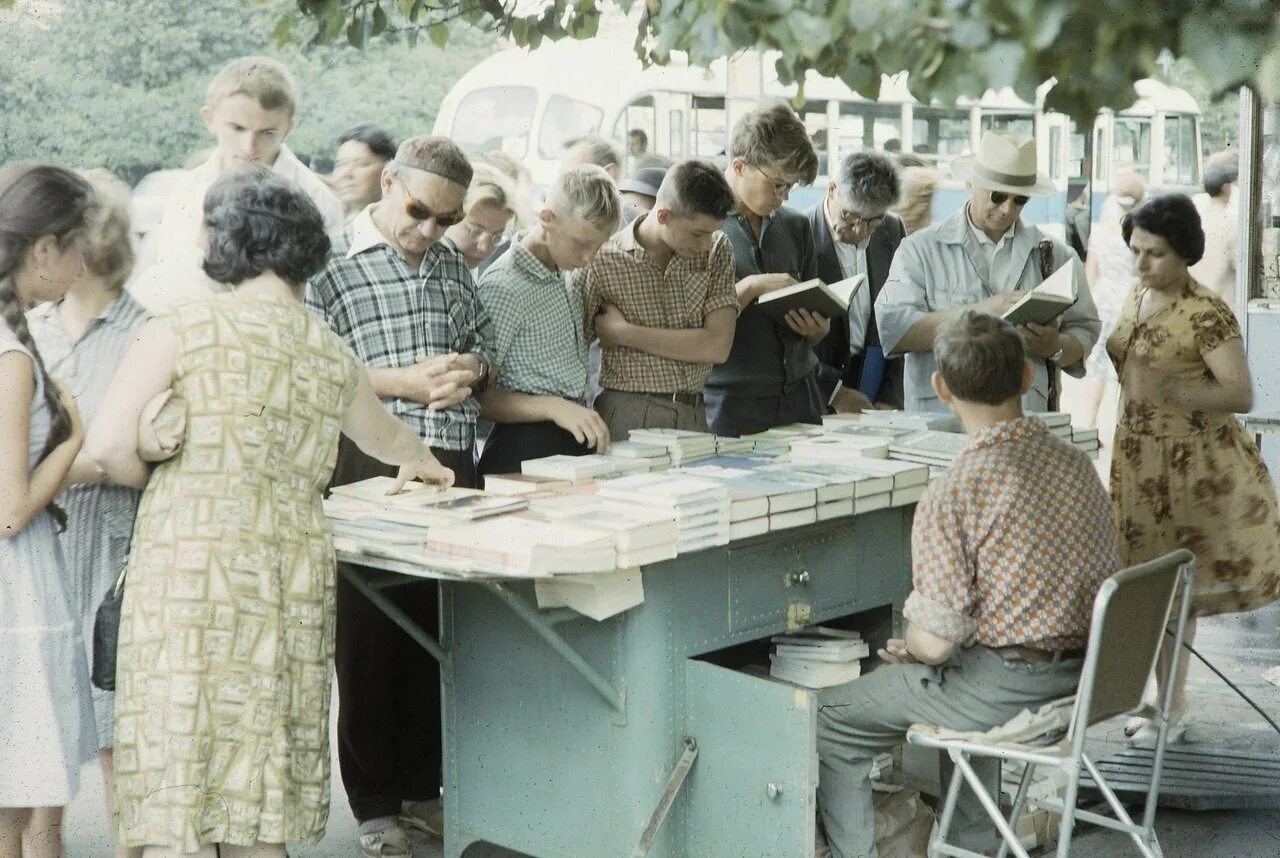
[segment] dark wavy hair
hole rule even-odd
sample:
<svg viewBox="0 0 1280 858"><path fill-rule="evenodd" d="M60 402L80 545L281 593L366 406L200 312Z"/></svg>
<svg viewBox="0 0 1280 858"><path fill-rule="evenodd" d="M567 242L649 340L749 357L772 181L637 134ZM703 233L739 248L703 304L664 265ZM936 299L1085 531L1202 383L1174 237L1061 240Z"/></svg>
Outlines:
<svg viewBox="0 0 1280 858"><path fill-rule="evenodd" d="M270 270L298 288L323 267L331 247L323 220L314 202L295 184L260 166L250 165L224 173L210 188L204 200L204 224L208 232L208 244L203 268L206 274L217 283L234 285Z"/></svg>
<svg viewBox="0 0 1280 858"><path fill-rule="evenodd" d="M1191 266L1202 258L1205 247L1205 238L1199 213L1191 199L1183 194L1172 193L1148 198L1121 219L1121 228L1124 241L1128 246L1135 227L1163 238L1174 252Z"/></svg>
<svg viewBox="0 0 1280 858"><path fill-rule="evenodd" d="M0 316L31 355L51 417L51 424L42 459L70 437L72 425L68 411L64 408L29 330L15 280L16 273L39 238L46 235L54 235L63 250L82 235L97 206L97 199L91 186L84 178L69 170L51 164L18 164L0 169ZM65 528L66 515L55 503L47 507L60 529Z"/></svg>
<svg viewBox="0 0 1280 858"><path fill-rule="evenodd" d="M349 129L338 138L338 146L350 141L362 142L377 157L385 162L391 160L396 156L397 144L389 134L380 127L370 124L359 124Z"/></svg>

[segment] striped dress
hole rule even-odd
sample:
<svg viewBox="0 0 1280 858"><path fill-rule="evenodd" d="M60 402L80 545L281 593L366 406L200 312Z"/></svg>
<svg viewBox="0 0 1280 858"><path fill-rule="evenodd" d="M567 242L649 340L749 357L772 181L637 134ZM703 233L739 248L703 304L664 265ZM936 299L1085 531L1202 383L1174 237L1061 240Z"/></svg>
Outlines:
<svg viewBox="0 0 1280 858"><path fill-rule="evenodd" d="M92 661L93 626L96 609L126 563L140 491L116 485L78 485L69 488L56 499L68 516L68 524L60 539L68 570L67 591L72 615L82 620L82 633L90 665ZM63 324L55 302L42 305L28 312L28 325L50 375L66 384L75 396L85 427L91 424L116 371L147 317L146 312L127 292L123 292L89 326L81 338L73 341ZM99 749L113 745L114 694L94 687L93 708Z"/></svg>

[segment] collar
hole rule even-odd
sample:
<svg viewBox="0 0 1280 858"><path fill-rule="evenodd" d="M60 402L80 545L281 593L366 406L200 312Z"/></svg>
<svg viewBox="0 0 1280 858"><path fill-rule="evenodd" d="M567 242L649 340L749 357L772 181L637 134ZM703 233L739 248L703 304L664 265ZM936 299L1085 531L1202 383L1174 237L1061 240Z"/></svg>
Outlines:
<svg viewBox="0 0 1280 858"><path fill-rule="evenodd" d="M282 144L275 161L271 167L271 171L282 177L296 182L300 174L309 171L286 144ZM206 177L211 182L221 176L224 171L220 158L212 156L190 171L194 174Z"/></svg>
<svg viewBox="0 0 1280 858"><path fill-rule="evenodd" d="M1048 426L1036 417L1024 416L1002 422L990 427L986 427L973 434L965 447L965 451L981 449L1005 443L1013 443L1049 435Z"/></svg>
<svg viewBox="0 0 1280 858"><path fill-rule="evenodd" d="M99 323L110 326L121 333L128 333L130 329L130 316L146 313L127 290L122 289L118 295L96 316L90 321L86 334ZM28 318L42 325L56 325L62 329L62 322L57 310L61 303L61 299L40 304L28 311Z"/></svg>
<svg viewBox="0 0 1280 858"><path fill-rule="evenodd" d="M527 276L530 280L540 283L563 283L563 272L553 270L547 266L530 250L522 244L522 239L528 233L520 233L513 237L510 252L512 256L512 265L521 273Z"/></svg>
<svg viewBox="0 0 1280 858"><path fill-rule="evenodd" d="M372 210L378 203L373 203L353 216L351 223L351 243L345 257L349 259L378 245L385 245L390 249L390 244L384 235L379 231L372 218Z"/></svg>
<svg viewBox="0 0 1280 858"><path fill-rule="evenodd" d="M638 229L641 222L652 213L646 212L637 217L629 224L616 234L611 240L616 248L639 259L650 260L650 255L640 242L638 236ZM682 261L690 265L696 270L704 270L708 267L711 252L699 253L696 257L681 257L673 253L669 265L678 261ZM713 249L716 244L713 238ZM655 268L659 267L654 263Z"/></svg>
<svg viewBox="0 0 1280 858"><path fill-rule="evenodd" d="M1008 244L1011 244L1021 223L1020 218L1016 220L1009 230L1001 236L999 240L993 242L985 232L974 224L969 216L969 205L965 204L962 211L967 225L971 233L981 246L994 246L997 252Z"/></svg>

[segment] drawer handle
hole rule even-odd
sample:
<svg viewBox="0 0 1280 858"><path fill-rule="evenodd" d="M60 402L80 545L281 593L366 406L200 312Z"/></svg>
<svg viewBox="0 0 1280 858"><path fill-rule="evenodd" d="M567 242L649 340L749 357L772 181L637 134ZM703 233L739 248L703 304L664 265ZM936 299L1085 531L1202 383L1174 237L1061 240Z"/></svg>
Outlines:
<svg viewBox="0 0 1280 858"><path fill-rule="evenodd" d="M807 571L787 573L786 580L788 586L807 586L810 582L810 573Z"/></svg>
<svg viewBox="0 0 1280 858"><path fill-rule="evenodd" d="M766 787L766 793L769 799L776 801L780 798L782 791L781 787L775 783L768 783Z"/></svg>

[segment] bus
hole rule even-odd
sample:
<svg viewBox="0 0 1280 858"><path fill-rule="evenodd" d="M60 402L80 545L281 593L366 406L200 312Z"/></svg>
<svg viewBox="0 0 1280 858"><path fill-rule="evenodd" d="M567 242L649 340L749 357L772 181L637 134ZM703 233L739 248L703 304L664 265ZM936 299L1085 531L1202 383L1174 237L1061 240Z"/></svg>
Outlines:
<svg viewBox="0 0 1280 858"><path fill-rule="evenodd" d="M723 160L734 119L765 95L794 100L796 88L777 81L770 54L749 54L705 68L690 66L677 54L670 65L644 68L627 43L601 38L585 41L562 40L532 52L511 48L488 57L464 75L442 100L434 133L449 136L473 154L499 148L527 164L536 187L544 187L553 179L564 141L591 132L614 140L624 153L629 130L643 130L651 152L678 160L693 157ZM1130 168L1142 174L1152 189L1199 190L1201 157L1199 110L1190 94L1150 79L1137 82L1135 105L1123 111L1101 111L1090 134L1064 115L1042 107L1052 81L1038 88L1035 104L1026 102L1009 90L991 91L953 106L919 103L907 90L905 75L884 76L878 100L864 99L840 81L811 74L806 78L803 103L798 109L819 155L820 176L813 186L795 190L788 204L803 209L822 195L831 166L851 152L874 149L914 153L946 176L934 196L935 221L957 211L967 197L963 184L949 177L949 160L974 150L983 131L1005 127L1036 137L1040 170L1053 179L1058 192L1032 201L1024 211L1025 219L1062 233L1068 199L1088 188L1091 192L1092 221L1098 218L1111 175Z"/></svg>

